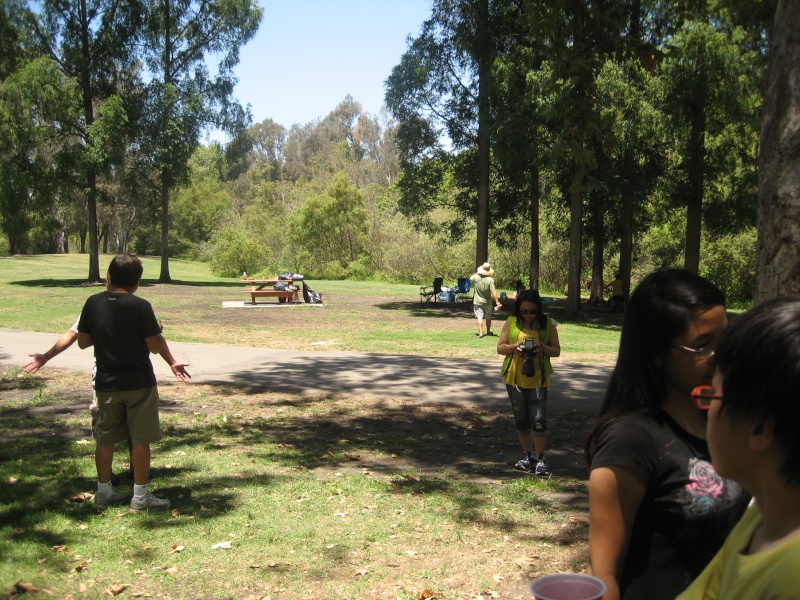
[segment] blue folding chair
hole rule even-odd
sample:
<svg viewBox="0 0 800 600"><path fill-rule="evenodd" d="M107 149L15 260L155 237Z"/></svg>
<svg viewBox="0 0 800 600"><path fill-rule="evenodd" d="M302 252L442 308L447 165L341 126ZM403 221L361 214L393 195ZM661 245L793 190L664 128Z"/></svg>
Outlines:
<svg viewBox="0 0 800 600"><path fill-rule="evenodd" d="M461 300L470 300L471 296L469 295L470 289L470 282L469 278L458 278L457 286L454 290L456 297L456 301Z"/></svg>

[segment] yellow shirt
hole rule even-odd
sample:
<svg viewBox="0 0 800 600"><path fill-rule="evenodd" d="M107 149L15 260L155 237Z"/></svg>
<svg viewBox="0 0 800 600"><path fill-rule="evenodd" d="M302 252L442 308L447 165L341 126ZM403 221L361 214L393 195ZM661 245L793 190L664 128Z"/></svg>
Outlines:
<svg viewBox="0 0 800 600"><path fill-rule="evenodd" d="M550 378L546 377L542 386L542 362L538 354L535 359L536 371L535 376L529 377L522 373L524 359L524 355L519 354L515 350L508 368L503 379L506 384L526 389L530 389L550 386ZM520 331L517 337L517 344L523 344L526 338L533 338L537 343L541 343L541 332L538 330L525 328ZM514 343L511 339L508 343Z"/></svg>
<svg viewBox="0 0 800 600"><path fill-rule="evenodd" d="M796 535L776 547L753 554L743 554L757 528L762 522L762 517L757 505L751 505L729 535L721 549L695 581L679 596L676 600L796 600L800 595L800 535Z"/></svg>

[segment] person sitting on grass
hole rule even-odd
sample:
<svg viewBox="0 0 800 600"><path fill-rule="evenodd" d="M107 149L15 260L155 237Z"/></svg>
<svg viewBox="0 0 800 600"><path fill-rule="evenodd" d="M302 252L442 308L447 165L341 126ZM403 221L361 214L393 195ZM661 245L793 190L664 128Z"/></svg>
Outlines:
<svg viewBox="0 0 800 600"><path fill-rule="evenodd" d="M795 600L800 593L800 443L800 307L800 297L766 301L736 318L722 335L715 356L715 370L711 386L697 387L693 393L695 404L708 412L707 435L713 465L720 475L736 481L753 494L754 501L708 566L677 600L704 600L734 598L753 600Z"/></svg>

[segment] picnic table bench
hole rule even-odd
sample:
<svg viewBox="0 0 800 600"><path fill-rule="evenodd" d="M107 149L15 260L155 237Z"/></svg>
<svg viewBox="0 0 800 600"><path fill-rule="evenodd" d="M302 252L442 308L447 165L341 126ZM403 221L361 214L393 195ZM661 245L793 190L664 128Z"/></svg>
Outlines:
<svg viewBox="0 0 800 600"><path fill-rule="evenodd" d="M284 283L288 286L293 284L291 280L271 279L257 279L256 278L243 280L250 284L250 288L242 290L243 293L250 294L251 298L251 303L255 306L257 297L277 297L280 302L299 302L299 290L278 290L271 288L267 288L267 286L273 286L279 282Z"/></svg>

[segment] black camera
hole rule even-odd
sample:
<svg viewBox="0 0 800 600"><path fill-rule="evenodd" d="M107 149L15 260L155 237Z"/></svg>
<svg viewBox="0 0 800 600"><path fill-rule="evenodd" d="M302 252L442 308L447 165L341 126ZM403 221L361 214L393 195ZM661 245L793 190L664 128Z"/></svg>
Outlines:
<svg viewBox="0 0 800 600"><path fill-rule="evenodd" d="M527 337L524 341L522 348L523 356L523 363L522 372L525 376L534 377L536 373L536 365L535 360L536 356L535 352L537 345L533 338Z"/></svg>

